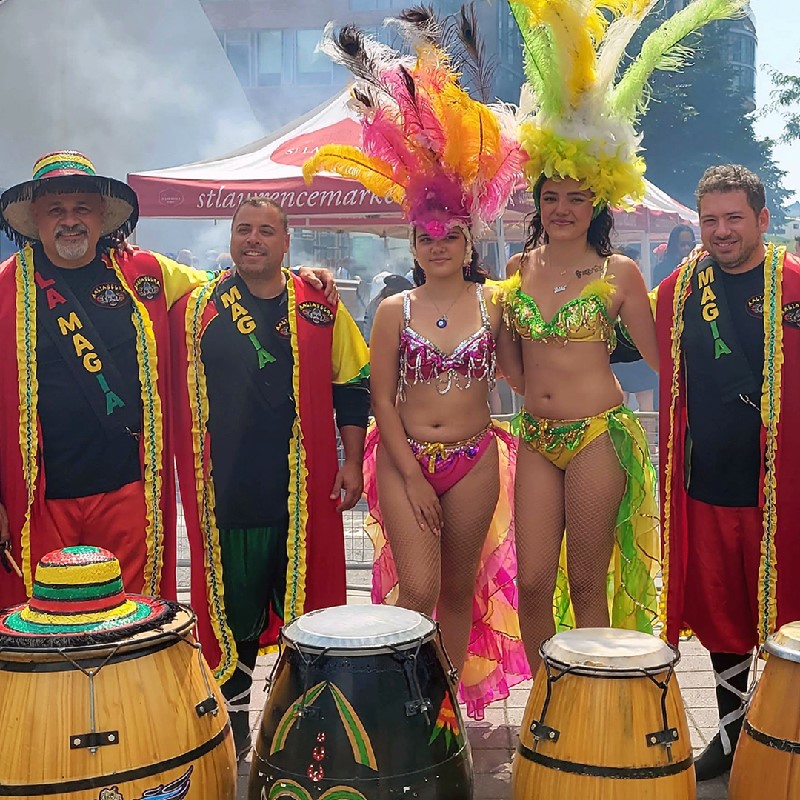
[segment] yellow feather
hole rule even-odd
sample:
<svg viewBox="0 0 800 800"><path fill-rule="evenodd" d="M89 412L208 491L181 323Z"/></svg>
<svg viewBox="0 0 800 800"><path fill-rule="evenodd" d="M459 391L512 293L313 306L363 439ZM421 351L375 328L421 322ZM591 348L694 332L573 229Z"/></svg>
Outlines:
<svg viewBox="0 0 800 800"><path fill-rule="evenodd" d="M532 26L545 26L550 29L561 63L567 91L568 101L573 108L578 105L583 94L594 86L596 79L596 47L602 39L607 23L600 9L587 0L519 0L529 11L528 23Z"/></svg>
<svg viewBox="0 0 800 800"><path fill-rule="evenodd" d="M332 172L346 178L358 181L367 189L377 196L385 197L399 204L405 200L405 189L403 184L407 181L407 176L394 175L391 166L383 160L364 155L358 148L348 145L325 145L319 149L313 157L303 164L303 175L306 182L310 184L313 176L321 172Z"/></svg>

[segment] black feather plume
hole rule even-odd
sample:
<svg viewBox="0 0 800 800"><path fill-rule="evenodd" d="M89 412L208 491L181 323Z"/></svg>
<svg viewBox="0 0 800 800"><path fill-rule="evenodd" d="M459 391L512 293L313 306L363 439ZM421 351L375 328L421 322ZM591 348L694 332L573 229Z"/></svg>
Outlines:
<svg viewBox="0 0 800 800"><path fill-rule="evenodd" d="M444 28L432 7L424 5L417 5L403 10L391 21L399 30L402 37L411 45L415 47L422 43L432 44L441 47L444 33Z"/></svg>
<svg viewBox="0 0 800 800"><path fill-rule="evenodd" d="M479 33L474 1L470 3L461 7L458 17L453 19L453 28L455 32L455 56L457 60L457 68L467 74L480 100L487 103L492 96L493 80L497 65L496 59L487 56L485 43Z"/></svg>

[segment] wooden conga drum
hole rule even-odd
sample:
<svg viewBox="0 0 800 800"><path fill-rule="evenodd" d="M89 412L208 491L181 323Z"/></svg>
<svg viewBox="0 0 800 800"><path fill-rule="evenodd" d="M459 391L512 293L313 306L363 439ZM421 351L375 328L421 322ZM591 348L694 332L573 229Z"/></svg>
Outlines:
<svg viewBox="0 0 800 800"><path fill-rule="evenodd" d="M276 667L254 752L249 781L248 800L382 800L392 798L417 798L421 800L471 800L473 788L471 756L455 693L454 678L444 661L437 640L438 626L427 617L405 609L379 605L339 606L305 614L282 630L283 650Z"/></svg>
<svg viewBox="0 0 800 800"><path fill-rule="evenodd" d="M234 800L236 788L236 763L226 707L192 634L196 618L188 608L156 598L124 594L117 559L103 549L79 547L52 552L39 563L30 602L0 615L0 797L84 800Z"/></svg>
<svg viewBox="0 0 800 800"><path fill-rule="evenodd" d="M770 656L747 711L735 754L729 782L729 800L752 800L766 798L773 800L787 800L800 797L800 692L800 622L794 622L784 626L766 641L765 649Z"/></svg>
<svg viewBox="0 0 800 800"><path fill-rule="evenodd" d="M561 633L544 643L540 651L544 662L538 671L521 726L519 743L512 765L513 800L695 800L695 778L691 745L683 706L674 672L680 653L656 637L634 631L590 627Z"/></svg>

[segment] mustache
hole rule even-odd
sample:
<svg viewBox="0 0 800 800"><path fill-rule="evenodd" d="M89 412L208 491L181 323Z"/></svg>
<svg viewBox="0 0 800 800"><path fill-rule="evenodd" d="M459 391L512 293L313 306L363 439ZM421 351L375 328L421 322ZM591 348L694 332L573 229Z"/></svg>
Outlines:
<svg viewBox="0 0 800 800"><path fill-rule="evenodd" d="M55 232L55 239L65 235L88 234L88 228L82 224L78 224L71 226L64 226L62 225L57 228Z"/></svg>

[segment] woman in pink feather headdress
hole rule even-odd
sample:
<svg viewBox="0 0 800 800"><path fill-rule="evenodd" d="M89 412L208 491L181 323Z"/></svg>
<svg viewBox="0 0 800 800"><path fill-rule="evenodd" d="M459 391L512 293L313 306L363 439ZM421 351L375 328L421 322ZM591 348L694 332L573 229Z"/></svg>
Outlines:
<svg viewBox="0 0 800 800"><path fill-rule="evenodd" d="M397 26L416 49L416 58L403 57L349 27L327 37L322 49L355 74L354 103L362 124L362 147L324 146L305 167L307 177L324 170L356 179L373 192L399 202L408 218L416 288L385 299L377 310L371 336L371 388L376 424L367 439L365 482L376 554L373 572L373 601L394 603L437 617L447 653L461 677L461 695L469 714L481 719L486 703L506 697L510 686L529 677L516 611L515 563L512 504L515 455L513 438L490 418L488 399L498 367L512 384L521 385L521 362L479 265L473 238L501 214L520 179L525 155L512 133L513 114L473 100L461 86L454 68L467 69L467 63L444 51L441 40L456 41L447 28L460 34L466 49L481 54L474 40L474 20L465 12L460 21L439 22L419 8L400 16ZM480 84L481 58L472 60L474 83Z"/></svg>

